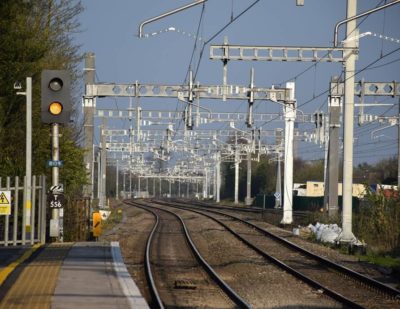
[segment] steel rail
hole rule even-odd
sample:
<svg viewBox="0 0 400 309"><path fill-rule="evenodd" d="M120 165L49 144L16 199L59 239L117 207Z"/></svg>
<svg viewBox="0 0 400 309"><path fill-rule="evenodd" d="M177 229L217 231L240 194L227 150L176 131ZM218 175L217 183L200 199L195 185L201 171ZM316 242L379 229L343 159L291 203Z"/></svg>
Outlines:
<svg viewBox="0 0 400 309"><path fill-rule="evenodd" d="M276 258L267 253L244 238L220 220L210 215L197 210L195 210L187 206L180 206L176 205L166 202L159 202L165 205L194 212L204 216L216 222L221 225L240 241L256 252L282 269L293 275L314 288L318 289L323 291L323 293L335 300L351 308L364 308L364 307L339 294L307 276L299 272L293 268ZM224 216L224 214L216 212L214 212Z"/></svg>
<svg viewBox="0 0 400 309"><path fill-rule="evenodd" d="M250 222L241 219L231 215L207 209L207 211L213 212L234 219L255 229L263 234L276 240L287 246L287 247L301 252L312 258L316 259L320 262L336 270L341 272L346 275L354 278L386 294L387 295L396 299L400 299L400 291L396 289L382 283L374 279L361 274L342 265L335 263L330 260L323 257L315 254L299 246L260 227Z"/></svg>
<svg viewBox="0 0 400 309"><path fill-rule="evenodd" d="M265 209L257 207L249 208L242 208L233 206L219 205L218 205L214 203L208 203L197 201L187 200L185 202L202 207L210 207L210 206L214 209L226 210L230 211L248 213L260 214L264 213L281 214L283 210L282 208L265 208ZM313 211L293 211L293 216L296 218L304 218L308 215L313 213ZM171 201L176 201L177 203L181 203L184 201L180 200L177 200L171 199Z"/></svg>
<svg viewBox="0 0 400 309"><path fill-rule="evenodd" d="M140 208L144 209L149 212L155 217L156 221L148 237L146 242L145 259L145 274L149 284L149 290L153 300L154 301L156 302L152 304L157 308L162 309L164 309L165 308L160 296L152 274L152 271L150 259L150 248L153 238L153 236L158 226L159 222L159 217L155 212L150 209L147 209L143 207ZM125 201L123 202L127 203L131 202Z"/></svg>
<svg viewBox="0 0 400 309"><path fill-rule="evenodd" d="M148 208L155 208L173 215L179 220L184 231L184 234L191 250L201 266L203 267L206 272L214 281L228 296L239 308L244 308L248 309L252 307L232 289L216 272L206 261L201 255L199 251L192 240L189 232L182 218L177 214L169 210L165 209L160 209L156 207L142 204L135 202L127 202L132 205L149 211L155 214L155 212Z"/></svg>
<svg viewBox="0 0 400 309"><path fill-rule="evenodd" d="M265 230L254 224L250 222L246 221L234 216L216 211L209 210L211 211L228 217L239 221L253 228L267 236L268 236L284 244L288 247L299 251L305 254L310 257L314 258L332 268L343 273L348 276L355 277L360 281L367 284L396 299L400 299L400 291L396 289L386 285L376 280L361 274L342 265L333 262L325 258L315 254L285 239Z"/></svg>

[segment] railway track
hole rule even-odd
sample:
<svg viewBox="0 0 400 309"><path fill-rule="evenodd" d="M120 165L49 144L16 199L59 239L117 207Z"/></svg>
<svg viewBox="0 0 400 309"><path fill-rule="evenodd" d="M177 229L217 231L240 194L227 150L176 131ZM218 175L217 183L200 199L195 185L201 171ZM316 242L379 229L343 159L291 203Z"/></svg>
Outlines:
<svg viewBox="0 0 400 309"><path fill-rule="evenodd" d="M190 306L201 307L211 302L211 307L226 308L251 308L231 287L229 287L200 254L192 240L184 222L180 216L168 210L155 208L151 206L130 201L125 203L148 211L155 217L155 223L147 240L145 252L145 272L151 297L151 308L180 307Z"/></svg>
<svg viewBox="0 0 400 309"><path fill-rule="evenodd" d="M201 207L205 207L210 208L221 210L232 211L238 213L248 214L252 214L260 216L267 215L271 215L277 218L279 223L282 218L283 214L283 208L269 208L261 209L263 208L240 207L234 206L220 205L213 203L199 201L195 200L175 199L170 199L170 201L178 203L184 203ZM295 222L304 220L316 212L312 211L292 211L293 218Z"/></svg>
<svg viewBox="0 0 400 309"><path fill-rule="evenodd" d="M225 235L226 231L212 220L204 221L204 217L199 215L194 216L185 211L181 215L189 227L195 242L207 260L232 288L240 293L246 301L256 308L288 308L292 306L298 307L329 308L342 308L340 304L323 295L318 291L297 280L270 263L266 263L263 258L258 255L232 236ZM186 295L191 298L185 305L191 308L225 308L215 304L213 294L207 293L209 297L201 304L190 294ZM161 251L170 250L182 250L182 244L174 248L170 239L170 244L157 250ZM182 264L175 266L188 277L188 268L182 268ZM296 291L290 291L290 295L282 293L288 286ZM160 294L176 293L172 289L167 291L164 287ZM159 287L163 280L156 276L154 280ZM175 233L159 230L167 237ZM146 281L140 280L143 284L141 289L148 289ZM155 301L150 297L148 292L146 297L151 304ZM151 273L161 273L157 268ZM152 230L146 226L147 234ZM208 238L214 245L209 246ZM271 278L270 273L275 274L275 278ZM175 273L169 277L179 277ZM172 297L179 298L179 294ZM204 233L212 238L205 237ZM165 300L165 296L160 298ZM196 225L200 230L196 229ZM171 297L167 295L167 299Z"/></svg>
<svg viewBox="0 0 400 309"><path fill-rule="evenodd" d="M248 246L276 265L344 305L351 308L395 308L400 307L400 291L385 285L375 280L365 276L306 250L294 244L283 238L273 234L263 229L252 223L231 215L215 210L205 209L197 204L196 209L181 204L157 201L157 204L183 209L198 213L211 219L220 224Z"/></svg>

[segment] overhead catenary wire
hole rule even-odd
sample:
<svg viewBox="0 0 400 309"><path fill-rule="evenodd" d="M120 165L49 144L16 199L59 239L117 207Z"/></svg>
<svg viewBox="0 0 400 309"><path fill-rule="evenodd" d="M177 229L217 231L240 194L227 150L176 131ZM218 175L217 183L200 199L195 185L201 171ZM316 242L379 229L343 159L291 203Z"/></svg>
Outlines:
<svg viewBox="0 0 400 309"><path fill-rule="evenodd" d="M197 48L197 40L195 40L192 51L188 67L183 83L186 83L189 75L190 70L191 71L193 59ZM203 3L197 28L196 33L196 37L199 37L199 35L202 23L204 17L205 7L206 3ZM177 131L179 130L182 123L182 118L178 123L177 127L172 137L172 139L175 139ZM175 116L178 111L179 102L178 101L176 107L175 112Z"/></svg>
<svg viewBox="0 0 400 309"><path fill-rule="evenodd" d="M234 19L231 18L231 22L227 24L213 36L203 44L202 50L201 50L199 59L195 74L195 76L197 75L199 67L205 46L215 37L219 34L224 30L225 30L228 25L239 17L259 1L255 1L252 5L245 10ZM305 105L323 95L327 93L327 91L324 92L317 95L315 95L315 90L314 88L313 98L305 102L298 107L300 107ZM297 78L309 70L314 67L316 73L316 65L320 63L317 62L312 65L295 76L294 78ZM367 16L358 24L360 25L369 17ZM377 59L378 62L379 60L388 55L382 55L381 58ZM325 102L319 107L322 108L322 106L326 104L326 102ZM378 5L376 6L378 6L384 1L380 1ZM361 70L356 73L357 74L363 71L364 70ZM240 107L240 106L236 109L237 111ZM270 121L267 122L263 124L264 125ZM316 79L316 77L313 78ZM315 84L314 87L315 89Z"/></svg>
<svg viewBox="0 0 400 309"><path fill-rule="evenodd" d="M371 70L376 69L392 64L400 61L400 58L393 60L389 62L379 65L371 67L365 70Z"/></svg>
<svg viewBox="0 0 400 309"><path fill-rule="evenodd" d="M376 59L361 69L355 72L352 76L348 77L349 78L353 77L359 74L367 69L373 65L386 57L387 57L399 51L400 51L400 47L391 51ZM303 107L304 106L308 104L318 98L329 93L329 89L328 89L324 91L323 91L316 96L311 98L308 100L297 106L297 108ZM282 115L278 115L278 116L270 120L264 122L262 125L263 126L279 118Z"/></svg>
<svg viewBox="0 0 400 309"><path fill-rule="evenodd" d="M388 144L390 145L386 145L378 148L371 149L367 154L365 150L361 151L363 152L359 151L355 151L355 155L361 154L363 157L369 157L375 154L380 153L383 151L388 150L392 148L394 149L392 150L397 150L397 145L392 143Z"/></svg>
<svg viewBox="0 0 400 309"><path fill-rule="evenodd" d="M382 33L385 33L386 16L386 10L384 10L383 13L383 18L382 29ZM383 53L384 41L383 39L381 42L381 57ZM383 1L385 2L386 5L387 0Z"/></svg>
<svg viewBox="0 0 400 309"><path fill-rule="evenodd" d="M364 70L371 69L370 66L384 58L399 50L400 49L396 49L384 55L381 55L381 57L372 62L362 69L358 71L354 74L354 76L364 71ZM314 67L315 69L320 62L318 61L307 68L293 77L287 80L286 81L286 82L294 79L296 79ZM305 102L298 106L298 108L303 106L311 102L325 94L329 93L329 89L317 95L315 95L315 91L314 89L313 97ZM260 126L263 126L275 120L280 117L280 115L275 118L265 122ZM369 17L367 16L363 18L359 24L360 25ZM320 109L327 103L325 102L318 108ZM380 1L377 5L377 8L382 2L384 1ZM343 71L342 71L340 76L342 76L343 75ZM281 82L280 85L285 82Z"/></svg>
<svg viewBox="0 0 400 309"><path fill-rule="evenodd" d="M216 37L237 20L247 12L259 2L260 2L260 0L256 0L240 13L237 16L233 17L233 7L231 17L229 22L227 23L213 35L206 41L203 42L202 47L199 54L199 58L194 73L193 78L195 81L199 70L205 47ZM194 56L195 50L197 47L197 40L194 45L188 70L186 74L185 81L187 81L187 77L191 68L191 64ZM200 28L201 22L203 18L205 6L204 2L203 6L199 23L197 30L196 37L198 37L198 33ZM177 130L178 130L182 122L181 120L178 124Z"/></svg>
<svg viewBox="0 0 400 309"><path fill-rule="evenodd" d="M196 48L197 49L196 45L197 41L195 42L195 46L193 50L190 62L189 68L191 68L191 64L195 53ZM201 54L198 64L197 62L197 67L195 75L196 76L198 72L198 69L200 65L201 57L203 53L201 53ZM309 101L310 102L314 100L315 99L317 99L315 91L315 84L314 86L313 99ZM316 65L319 63L314 63L310 68L314 67L316 73ZM298 106L300 107L304 105L308 104L308 102L306 102ZM181 119L179 122L178 129L180 125L181 125L182 121ZM231 21L233 21L233 12L232 14ZM369 68L367 69L369 70L375 68L373 67ZM205 47L205 45L204 44L202 50L203 51ZM325 91L323 94L319 94L319 96L320 96L326 93ZM240 107L240 106L235 110L237 111ZM199 28L201 23L202 22L199 22ZM187 75L186 75L185 80L186 82L187 76ZM327 103L325 102L324 102L323 105ZM203 10L202 13L203 15ZM383 66L386 64L382 65ZM315 80L315 75L314 78ZM178 104L177 107L178 109Z"/></svg>
<svg viewBox="0 0 400 309"><path fill-rule="evenodd" d="M232 9L232 13L230 21L226 24L219 30L206 41L203 44L200 52L199 57L194 75L194 79L195 81L199 70L205 47L216 37L232 24L258 3L261 0L256 0L240 13L237 16L233 17L233 7ZM205 5L206 4L203 4L203 8L201 16L201 20L203 17L203 13ZM191 65L189 65L189 69L186 75L185 80L187 80L188 73L191 67ZM192 61L194 53L194 51L192 52L191 61ZM200 28L200 22L199 23L198 31ZM197 31L196 37L198 37L198 33ZM237 111L240 107L240 106L235 110ZM196 40L195 47L196 47L197 42ZM180 125L181 124L181 120L179 124Z"/></svg>
<svg viewBox="0 0 400 309"><path fill-rule="evenodd" d="M256 0L240 13L232 19L213 35L206 41L203 44L202 48L200 52L199 58L194 75L194 79L196 79L200 66L204 51L205 47L216 37L220 34L232 24L257 4L261 0Z"/></svg>
<svg viewBox="0 0 400 309"><path fill-rule="evenodd" d="M320 60L317 61L305 69L294 76L281 82L280 82L276 84L281 86L292 80L296 80L304 74L310 70L314 67L316 68L317 65L321 63ZM368 19L369 15L367 15L358 23L358 27L362 24ZM386 2L386 0L381 0L376 6L376 7L380 6L383 2ZM324 59L327 55L326 53L321 59ZM351 34L357 29L355 29L349 34ZM315 89L314 91L314 98L315 96ZM343 73L343 71L340 76L341 77Z"/></svg>
<svg viewBox="0 0 400 309"><path fill-rule="evenodd" d="M235 17L233 15L233 1L232 4L232 8L230 21L226 24L210 38L205 42L204 43L202 49L200 53L200 57L197 65L195 73L195 77L196 77L198 72L201 61L201 58L203 54L205 46L221 33L230 25L242 16L259 2L259 0L256 0L250 5ZM243 106L244 102L241 102L235 110L234 113L235 113ZM221 124L220 129L224 129L229 125L227 124Z"/></svg>

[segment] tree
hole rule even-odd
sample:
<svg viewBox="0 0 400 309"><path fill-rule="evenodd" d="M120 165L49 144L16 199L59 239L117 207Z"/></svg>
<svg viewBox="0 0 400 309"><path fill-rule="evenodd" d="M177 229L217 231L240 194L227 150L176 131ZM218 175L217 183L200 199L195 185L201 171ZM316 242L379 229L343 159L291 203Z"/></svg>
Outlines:
<svg viewBox="0 0 400 309"><path fill-rule="evenodd" d="M275 192L276 184L277 166L277 162L271 161L271 157L268 155L264 155L260 157L260 161L252 165L253 176L252 179L252 191L253 195L258 194L272 194Z"/></svg>
<svg viewBox="0 0 400 309"><path fill-rule="evenodd" d="M234 181L235 177L234 164L230 162L223 162L221 165L221 177L222 181L221 186L221 198L224 199L229 198L233 198L234 194Z"/></svg>
<svg viewBox="0 0 400 309"><path fill-rule="evenodd" d="M372 184L383 183L381 184L397 185L397 177L398 171L397 158L393 157L389 158L383 159L373 165L364 162L358 165L354 170L354 174L353 178L355 182L364 183L371 185Z"/></svg>
<svg viewBox="0 0 400 309"><path fill-rule="evenodd" d="M295 171L293 175L295 183L304 183L311 180L314 181L324 181L324 160L309 161L305 161L300 158L296 158L294 161Z"/></svg>
<svg viewBox="0 0 400 309"><path fill-rule="evenodd" d="M0 146L2 150L0 154L0 176L25 175L25 135L26 129L25 110L25 97L16 95L13 85L16 80L24 81L26 76L31 76L33 80L33 96L32 100L33 130L32 138L33 159L32 170L34 175L45 174L50 175L50 170L46 166L47 160L51 158L50 127L40 122L40 74L43 69L68 69L72 76L73 84L76 88L77 70L77 65L81 57L78 53L78 47L72 41L71 34L78 29L79 24L75 19L82 10L80 1L67 1L45 0L28 1L16 0L2 0L0 4ZM78 148L79 126L61 128L60 132L62 136L60 140L61 158L68 158L60 174L60 180L75 193L86 180L85 170L83 164L83 149Z"/></svg>
<svg viewBox="0 0 400 309"><path fill-rule="evenodd" d="M258 162L252 160L252 184L251 186L252 196L262 193L268 194L272 194L275 192L276 182L276 163L272 161L270 155L262 155ZM230 162L226 162L222 164L221 172L222 170L223 180L221 190L221 198L232 198L234 195L234 184L235 178L234 163ZM246 195L247 185L247 160L242 160L239 170L239 198L243 200Z"/></svg>

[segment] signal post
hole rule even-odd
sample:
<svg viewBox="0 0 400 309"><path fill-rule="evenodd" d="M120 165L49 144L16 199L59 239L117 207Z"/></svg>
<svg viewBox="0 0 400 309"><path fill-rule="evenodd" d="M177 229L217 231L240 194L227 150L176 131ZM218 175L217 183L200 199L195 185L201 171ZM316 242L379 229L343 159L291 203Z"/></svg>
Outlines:
<svg viewBox="0 0 400 309"><path fill-rule="evenodd" d="M68 124L72 108L72 104L70 96L70 79L69 72L65 70L43 70L41 77L41 119L43 123L51 124L52 128L52 160L48 162L52 169L52 185L48 199L48 204L51 209L50 232L50 237L54 237L59 241L63 241L63 212L64 206L63 187L59 185L59 169L62 165L59 154L59 124Z"/></svg>

